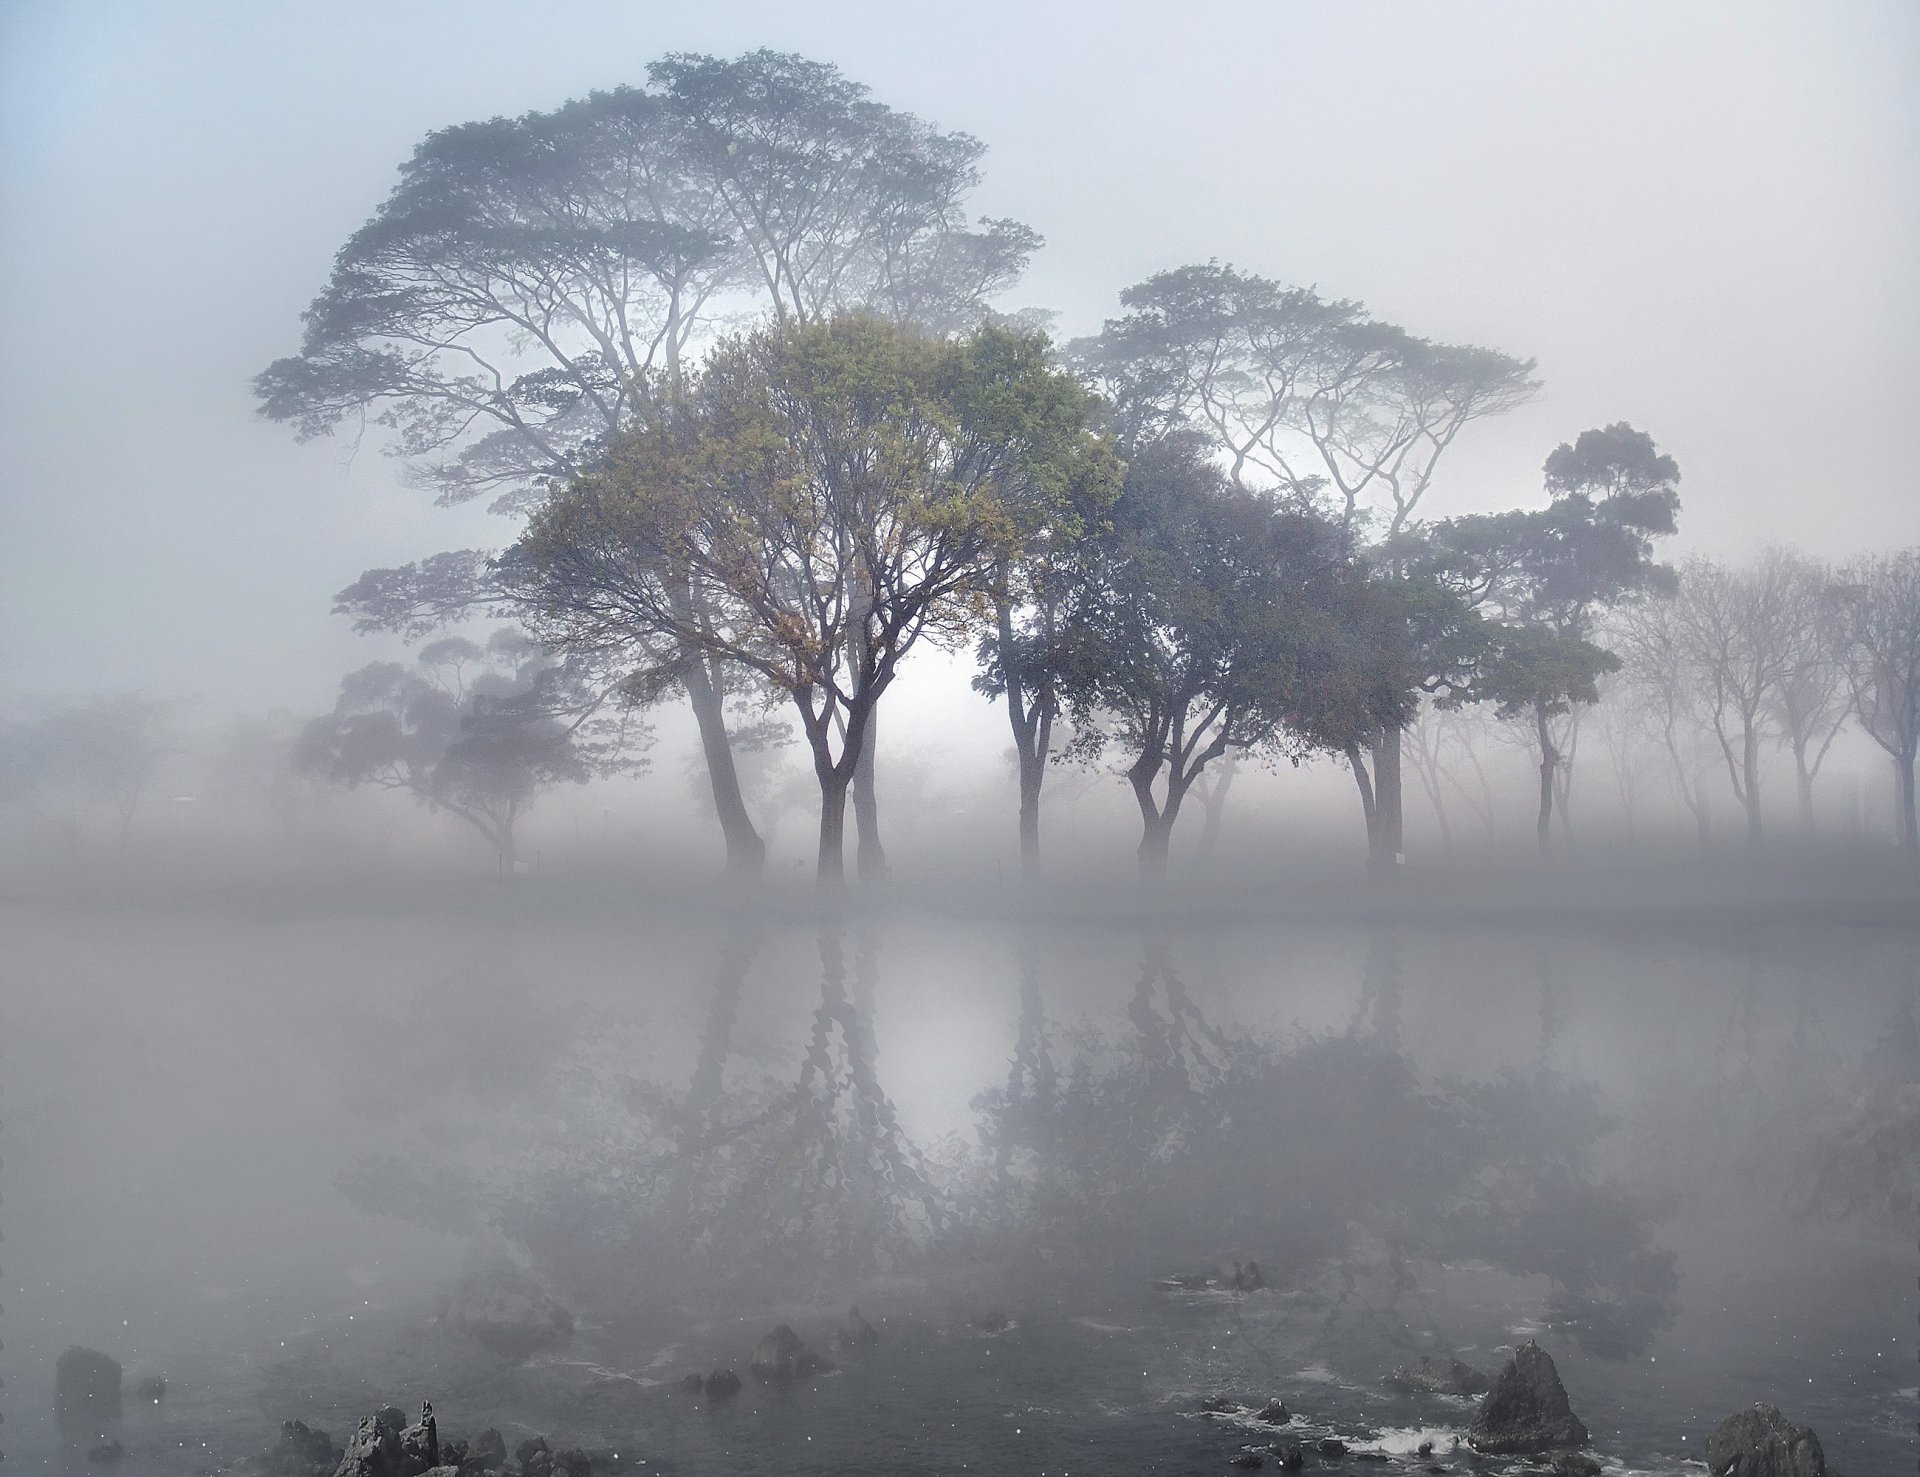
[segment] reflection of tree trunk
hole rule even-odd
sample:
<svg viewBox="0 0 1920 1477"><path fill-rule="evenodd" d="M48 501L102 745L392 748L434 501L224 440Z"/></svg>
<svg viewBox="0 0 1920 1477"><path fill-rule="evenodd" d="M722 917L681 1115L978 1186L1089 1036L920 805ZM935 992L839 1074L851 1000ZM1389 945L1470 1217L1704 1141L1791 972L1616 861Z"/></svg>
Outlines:
<svg viewBox="0 0 1920 1477"><path fill-rule="evenodd" d="M723 696L704 657L689 652L681 677L696 719L714 803L724 837L728 871L755 876L764 869L766 848L746 809L725 723Z"/></svg>
<svg viewBox="0 0 1920 1477"><path fill-rule="evenodd" d="M691 1236L702 1229L694 1224L694 1200L699 1174L711 1153L725 1103L724 1073L747 974L761 944L761 931L750 923L730 924L712 980L712 996L687 1095L686 1108L679 1130L669 1205L684 1234Z"/></svg>
<svg viewBox="0 0 1920 1477"><path fill-rule="evenodd" d="M856 823L857 840L856 869L862 880L873 880L885 874L886 860L878 828L875 765L877 710L869 714L853 780L852 792Z"/></svg>

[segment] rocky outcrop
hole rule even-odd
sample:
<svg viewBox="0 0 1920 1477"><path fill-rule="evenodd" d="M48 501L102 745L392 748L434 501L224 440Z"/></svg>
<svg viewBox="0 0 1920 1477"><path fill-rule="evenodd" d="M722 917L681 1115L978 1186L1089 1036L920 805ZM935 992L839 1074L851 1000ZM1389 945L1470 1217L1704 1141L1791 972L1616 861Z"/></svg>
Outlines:
<svg viewBox="0 0 1920 1477"><path fill-rule="evenodd" d="M1269 1424L1279 1425L1289 1423L1292 1419L1291 1413L1279 1398L1275 1397L1269 1399L1256 1414L1258 1419Z"/></svg>
<svg viewBox="0 0 1920 1477"><path fill-rule="evenodd" d="M742 1387L742 1380L733 1370L715 1370L708 1375L703 1383L703 1390L706 1398L711 1402L725 1400L737 1395Z"/></svg>
<svg viewBox="0 0 1920 1477"><path fill-rule="evenodd" d="M1385 1382L1389 1387L1409 1393L1467 1396L1479 1395L1489 1390L1491 1382L1486 1374L1454 1357L1440 1362L1423 1356L1418 1366L1401 1366L1388 1375Z"/></svg>
<svg viewBox="0 0 1920 1477"><path fill-rule="evenodd" d="M535 1353L564 1345L574 1333L573 1318L528 1274L511 1267L494 1269L462 1279L448 1302L443 1316L446 1324L492 1352L511 1359L523 1359Z"/></svg>
<svg viewBox="0 0 1920 1477"><path fill-rule="evenodd" d="M786 1383L834 1368L832 1364L806 1346L788 1325L781 1324L758 1342L749 1369L761 1381L773 1383Z"/></svg>
<svg viewBox="0 0 1920 1477"><path fill-rule="evenodd" d="M415 1477L416 1469L402 1456L397 1410L384 1410L378 1414L362 1419L357 1426L334 1473L334 1477Z"/></svg>
<svg viewBox="0 0 1920 1477"><path fill-rule="evenodd" d="M1586 1428L1573 1411L1551 1358L1531 1340L1523 1343L1493 1381L1469 1428L1468 1441L1475 1450L1491 1454L1532 1454L1585 1446L1590 1438Z"/></svg>
<svg viewBox="0 0 1920 1477"><path fill-rule="evenodd" d="M1709 1477L1826 1477L1827 1469L1819 1439L1809 1427L1790 1423L1778 1408L1765 1404L1757 1404L1724 1419L1708 1438L1706 1450Z"/></svg>
<svg viewBox="0 0 1920 1477"><path fill-rule="evenodd" d="M117 1361L102 1352L82 1346L71 1346L56 1361L55 1407L61 1418L105 1419L119 1416L122 1405L122 1367Z"/></svg>
<svg viewBox="0 0 1920 1477"><path fill-rule="evenodd" d="M508 1450L503 1437L497 1429L489 1427L470 1443L462 1465L464 1470L468 1468L478 1472L497 1471L506 1464Z"/></svg>

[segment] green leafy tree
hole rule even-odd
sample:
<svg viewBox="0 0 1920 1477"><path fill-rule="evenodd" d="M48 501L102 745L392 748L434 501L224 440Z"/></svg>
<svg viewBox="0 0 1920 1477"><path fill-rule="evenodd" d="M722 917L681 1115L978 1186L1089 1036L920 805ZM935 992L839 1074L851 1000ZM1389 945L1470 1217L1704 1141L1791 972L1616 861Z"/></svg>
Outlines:
<svg viewBox="0 0 1920 1477"><path fill-rule="evenodd" d="M1363 307L1209 262L1157 274L1121 294L1125 313L1074 349L1110 401L1125 444L1139 444L1178 427L1202 432L1219 452L1235 485L1323 495L1330 500L1349 546L1396 545L1413 529L1442 457L1469 424L1525 404L1538 390L1533 363L1479 347L1438 344L1369 317ZM1363 744L1371 859L1390 865L1402 850L1400 728L1389 726ZM1378 560L1383 578L1402 573L1395 559Z"/></svg>
<svg viewBox="0 0 1920 1477"><path fill-rule="evenodd" d="M956 643L981 616L991 574L1032 537L1104 453L1091 428L1094 404L1077 380L1050 365L1044 338L989 325L960 340L940 340L866 316L761 330L719 348L681 402L662 403L618 440L602 467L553 495L500 564L501 577L538 629L560 647L614 654L664 636L752 673L770 694L793 703L822 794L818 870L823 882L841 878L845 804L877 704L918 642Z"/></svg>
<svg viewBox="0 0 1920 1477"><path fill-rule="evenodd" d="M1077 730L1076 753L1089 760L1114 742L1127 757L1125 774L1142 815L1141 873L1150 880L1164 876L1172 832L1188 795L1207 766L1236 748L1298 758L1317 749L1341 749L1351 735L1399 718L1398 699L1370 635L1380 627L1372 589L1345 556L1337 526L1307 509L1234 487L1193 437L1175 436L1136 453L1103 534L1090 545L1063 624L1057 685Z"/></svg>
<svg viewBox="0 0 1920 1477"><path fill-rule="evenodd" d="M764 49L732 60L673 54L649 68L650 86L595 93L554 110L443 128L419 145L388 201L342 246L329 282L308 311L301 352L271 365L255 382L264 413L308 438L374 422L390 433L387 446L451 504L487 495L500 512L524 512L548 486L580 475L657 381L671 389L715 314L748 310L807 321L858 305L945 330L979 321L988 297L1016 280L1040 238L1013 221L968 222L963 204L978 180L982 145L881 105L832 67ZM482 555L471 552L370 574L340 601L365 626L469 616L496 604ZM731 866L753 871L765 853L739 793L725 718L726 694L740 679L696 647L649 669L687 694L696 716Z"/></svg>

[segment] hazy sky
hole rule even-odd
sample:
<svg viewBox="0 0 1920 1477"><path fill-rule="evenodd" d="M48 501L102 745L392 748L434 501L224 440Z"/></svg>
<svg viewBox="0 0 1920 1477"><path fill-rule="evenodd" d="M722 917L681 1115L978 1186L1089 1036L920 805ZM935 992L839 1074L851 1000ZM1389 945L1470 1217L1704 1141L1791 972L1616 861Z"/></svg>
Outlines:
<svg viewBox="0 0 1920 1477"><path fill-rule="evenodd" d="M1470 430L1434 488L1436 512L1536 499L1544 455L1585 427L1625 418L1653 434L1684 468L1681 551L1741 555L1780 539L1835 557L1920 541L1920 478L1910 449L1920 382L1920 7L1907 0L1842 4L1079 4L372 4L10 3L0 28L0 698L133 686L200 695L221 708L325 707L339 676L373 651L327 612L331 594L367 567L508 535L499 520L436 509L371 448L295 441L254 415L249 378L298 344L300 312L324 281L332 254L388 192L397 166L429 129L643 80L646 63L673 49L731 54L765 44L835 63L885 101L989 144L979 211L1029 221L1049 243L1006 306L1051 306L1071 334L1095 329L1123 287L1156 270L1208 257L1357 299L1417 332L1538 357L1547 393L1527 411Z"/></svg>

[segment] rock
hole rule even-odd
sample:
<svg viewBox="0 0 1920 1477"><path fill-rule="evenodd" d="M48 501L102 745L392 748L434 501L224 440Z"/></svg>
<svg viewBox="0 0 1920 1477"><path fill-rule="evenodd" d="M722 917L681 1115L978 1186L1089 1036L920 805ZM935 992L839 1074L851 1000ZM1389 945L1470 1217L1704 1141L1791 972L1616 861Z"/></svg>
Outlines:
<svg viewBox="0 0 1920 1477"><path fill-rule="evenodd" d="M534 1437L520 1443L515 1450L515 1456L525 1477L551 1477L554 1470L553 1455L544 1438Z"/></svg>
<svg viewBox="0 0 1920 1477"><path fill-rule="evenodd" d="M1234 1411L1239 1408L1238 1404L1227 1396L1211 1394L1202 1397L1200 1401L1200 1410L1210 1413L1224 1413Z"/></svg>
<svg viewBox="0 0 1920 1477"><path fill-rule="evenodd" d="M1320 1439L1317 1443L1317 1449L1322 1456L1338 1458L1345 1455L1348 1449L1345 1442L1337 1438L1328 1437Z"/></svg>
<svg viewBox="0 0 1920 1477"><path fill-rule="evenodd" d="M1757 1404L1724 1419L1707 1439L1706 1455L1709 1477L1826 1477L1827 1470L1820 1442L1811 1428L1790 1423L1776 1406Z"/></svg>
<svg viewBox="0 0 1920 1477"><path fill-rule="evenodd" d="M309 1427L301 1421L282 1422L279 1441L256 1459L254 1465L268 1477L330 1477L340 1462L343 1452L325 1431Z"/></svg>
<svg viewBox="0 0 1920 1477"><path fill-rule="evenodd" d="M716 1370L708 1375L704 1383L704 1391L708 1401L719 1401L728 1399L736 1395L742 1387L742 1380L733 1370Z"/></svg>
<svg viewBox="0 0 1920 1477"><path fill-rule="evenodd" d="M1433 1451L1433 1444L1430 1440L1421 1442L1416 1449L1416 1455L1422 1457L1427 1457L1432 1455Z"/></svg>
<svg viewBox="0 0 1920 1477"><path fill-rule="evenodd" d="M1450 1358L1440 1363L1423 1356L1418 1367L1404 1366L1395 1369L1384 1382L1389 1386L1404 1392L1462 1396L1470 1396L1485 1393L1492 1383L1486 1374L1456 1358Z"/></svg>
<svg viewBox="0 0 1920 1477"><path fill-rule="evenodd" d="M118 1462L125 1456L125 1450L120 1440L114 1439L93 1445L88 1452L87 1458L90 1463L103 1464L113 1464Z"/></svg>
<svg viewBox="0 0 1920 1477"><path fill-rule="evenodd" d="M401 1452L412 1471L423 1472L441 1465L437 1428L430 1403L423 1403L420 1422L402 1430L399 1437Z"/></svg>
<svg viewBox="0 0 1920 1477"><path fill-rule="evenodd" d="M683 1390L697 1395L703 1390L705 1383L705 1378L697 1372L690 1372L681 1379L680 1386Z"/></svg>
<svg viewBox="0 0 1920 1477"><path fill-rule="evenodd" d="M976 1313L969 1320L970 1326L977 1331L990 1334L996 1334L1004 1331L1011 1326L1011 1319L1003 1310L995 1308Z"/></svg>
<svg viewBox="0 0 1920 1477"><path fill-rule="evenodd" d="M1257 1419L1270 1424L1279 1425L1291 1423L1292 1416L1281 1400L1275 1397L1268 1400L1257 1413Z"/></svg>
<svg viewBox="0 0 1920 1477"><path fill-rule="evenodd" d="M496 1471L505 1466L508 1453L503 1437L496 1428L487 1428L470 1445L462 1465L481 1471Z"/></svg>
<svg viewBox="0 0 1920 1477"><path fill-rule="evenodd" d="M1475 1450L1492 1454L1528 1454L1587 1445L1589 1431L1573 1412L1551 1358L1530 1339L1523 1343L1492 1383L1469 1428L1468 1441Z"/></svg>
<svg viewBox="0 0 1920 1477"><path fill-rule="evenodd" d="M585 1452L574 1447L554 1455L553 1470L555 1477L591 1477L591 1462Z"/></svg>
<svg viewBox="0 0 1920 1477"><path fill-rule="evenodd" d="M1263 1289L1267 1284L1257 1261L1249 1260L1245 1265L1236 1260L1223 1268L1220 1278L1221 1284L1234 1290L1247 1291Z"/></svg>
<svg viewBox="0 0 1920 1477"><path fill-rule="evenodd" d="M465 1462L470 1444L463 1439L451 1439L442 1442L440 1448L440 1460L443 1465L451 1465L457 1468Z"/></svg>
<svg viewBox="0 0 1920 1477"><path fill-rule="evenodd" d="M163 1376L144 1376L135 1386L135 1397L146 1404L158 1404L166 1394L167 1383Z"/></svg>
<svg viewBox="0 0 1920 1477"><path fill-rule="evenodd" d="M1565 1451L1556 1455L1551 1470L1559 1477L1599 1477L1603 1469L1598 1461L1579 1452Z"/></svg>
<svg viewBox="0 0 1920 1477"><path fill-rule="evenodd" d="M401 1454L398 1426L387 1419L389 1415L397 1417L398 1411L384 1410L377 1415L361 1419L347 1445L332 1477L411 1477L416 1470Z"/></svg>
<svg viewBox="0 0 1920 1477"><path fill-rule="evenodd" d="M457 1285L442 1316L448 1325L490 1351L509 1359L522 1359L542 1350L563 1346L572 1336L575 1327L571 1315L545 1292L532 1276L515 1268L504 1267L468 1276Z"/></svg>
<svg viewBox="0 0 1920 1477"><path fill-rule="evenodd" d="M1298 1443L1278 1443L1274 1448L1274 1454L1280 1467L1286 1470L1298 1470L1304 1466L1304 1456L1302 1448Z"/></svg>
<svg viewBox="0 0 1920 1477"><path fill-rule="evenodd" d="M833 1335L833 1345L842 1351L871 1347L878 1339L877 1331L860 1313L856 1305L850 1308L846 1318Z"/></svg>
<svg viewBox="0 0 1920 1477"><path fill-rule="evenodd" d="M115 1360L102 1352L81 1346L71 1346L56 1361L55 1409L64 1417L109 1418L120 1415L122 1400L122 1366Z"/></svg>
<svg viewBox="0 0 1920 1477"><path fill-rule="evenodd" d="M781 1324L761 1339L755 1350L750 1366L751 1372L761 1381L783 1383L834 1368L831 1363L807 1347L788 1325Z"/></svg>

